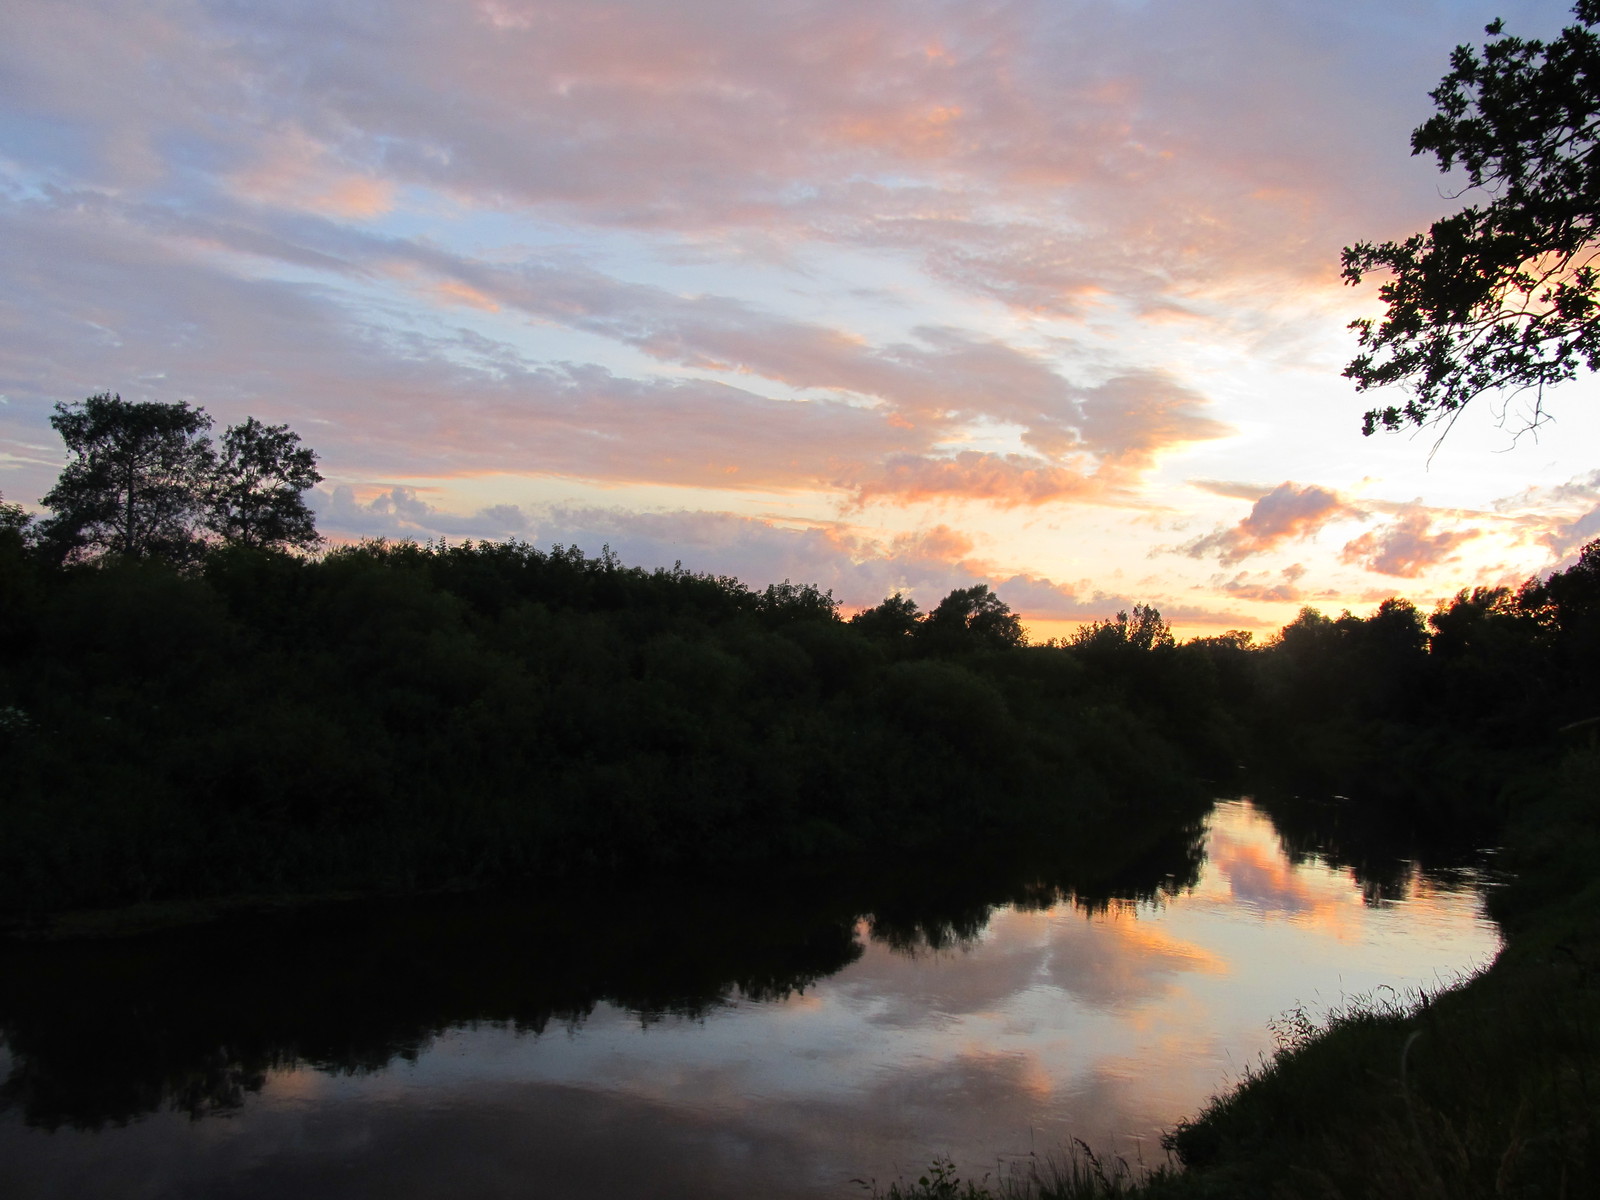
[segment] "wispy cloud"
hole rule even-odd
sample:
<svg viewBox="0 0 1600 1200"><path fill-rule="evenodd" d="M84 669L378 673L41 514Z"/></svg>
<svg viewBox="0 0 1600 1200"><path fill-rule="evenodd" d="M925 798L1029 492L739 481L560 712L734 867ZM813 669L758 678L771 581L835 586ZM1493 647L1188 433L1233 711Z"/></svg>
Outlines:
<svg viewBox="0 0 1600 1200"><path fill-rule="evenodd" d="M947 457L900 455L891 456L850 484L857 506L873 500L891 500L905 503L950 498L994 501L1003 506L1032 505L1093 495L1100 490L1091 476L1030 456L963 451Z"/></svg>
<svg viewBox="0 0 1600 1200"><path fill-rule="evenodd" d="M1250 3L903 0L806 0L764 7L721 0L411 0L240 5L216 0L12 0L0 49L0 444L32 447L0 459L8 498L42 495L52 474L49 405L105 389L289 422L320 452L331 481L323 519L345 530L460 536L544 535L557 510L525 502L566 490L586 541L607 529L645 555L673 541L751 578L812 570L868 603L877 587L1004 580L1065 620L1131 604L1152 528L1222 519L1218 498L1255 506L1165 559L1152 593L1196 598L1196 619L1316 590L1349 565L1424 571L1445 536L1474 523L1523 556L1568 554L1600 529L1600 492L1578 464L1566 492L1547 488L1490 521L1431 504L1426 528L1356 480L1379 469L1328 463L1283 401L1336 374L1348 298L1335 279L1339 245L1420 228L1441 205L1430 169L1402 152L1451 43L1477 36L1488 2ZM1306 579L1210 571L1313 540L1319 528L1366 513L1397 517L1340 563L1337 547L1305 546ZM630 488L743 511L781 495L798 525L608 512L606 496ZM1214 483L1178 493L1169 473L1185 458L1224 478L1317 478L1277 487ZM494 475L503 491L465 503L451 485Z"/></svg>
<svg viewBox="0 0 1600 1200"><path fill-rule="evenodd" d="M456 469L516 468L607 479L654 479L719 487L844 487L857 498L954 495L1011 505L1079 498L1138 479L1162 451L1226 433L1197 393L1149 371L1080 387L1038 354L951 329L919 328L916 341L873 345L840 329L794 320L724 296L680 296L658 287L625 283L578 264L529 259L512 266L477 264L409 239L383 238L318 222L258 228L228 220L199 220L91 192L56 195L0 216L18 248L13 266L37 280L31 304L16 320L37 335L17 342L11 366L25 378L67 360L73 336L92 341L76 372L80 388L110 387L109 376L144 378L222 402L276 392L272 379L294 378L299 410L335 411L359 453L354 466L371 468L384 440L426 449L436 465ZM697 373L689 378L625 379L598 365L533 362L506 345L465 330L419 324L379 333L359 307L323 287L247 278L184 252L198 241L365 281L404 271L429 280L426 290L471 307L510 310L620 343ZM927 453L980 419L1011 424L1042 457ZM758 393L746 385L764 379L812 394L804 399ZM96 356L120 370L85 370ZM81 302L92 281L93 322Z"/></svg>

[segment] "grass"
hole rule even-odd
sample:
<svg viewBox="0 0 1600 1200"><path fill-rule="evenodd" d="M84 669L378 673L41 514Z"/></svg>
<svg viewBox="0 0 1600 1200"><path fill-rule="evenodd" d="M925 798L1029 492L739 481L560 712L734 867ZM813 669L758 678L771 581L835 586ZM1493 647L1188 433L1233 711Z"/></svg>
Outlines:
<svg viewBox="0 0 1600 1200"><path fill-rule="evenodd" d="M993 1182L986 1176L980 1182L961 1178L951 1159L935 1159L927 1173L913 1182L899 1181L885 1189L870 1187L874 1200L1121 1200L1142 1195L1157 1180L1175 1176L1168 1166L1149 1174L1120 1156L1105 1159L1083 1141L1075 1141L1062 1157L1031 1161Z"/></svg>

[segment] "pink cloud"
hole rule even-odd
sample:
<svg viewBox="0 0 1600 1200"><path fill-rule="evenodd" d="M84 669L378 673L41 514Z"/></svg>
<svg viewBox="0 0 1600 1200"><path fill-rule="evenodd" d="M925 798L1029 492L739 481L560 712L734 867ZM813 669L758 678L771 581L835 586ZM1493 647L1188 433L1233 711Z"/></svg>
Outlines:
<svg viewBox="0 0 1600 1200"><path fill-rule="evenodd" d="M1362 516L1361 511L1350 505L1335 492L1316 485L1300 485L1287 480L1256 501L1249 515L1232 527L1221 529L1181 546L1184 553L1196 558L1215 553L1224 565L1236 563L1248 557L1270 551L1285 543L1310 537L1330 522Z"/></svg>
<svg viewBox="0 0 1600 1200"><path fill-rule="evenodd" d="M1342 561L1361 566L1370 571L1402 578L1415 578L1432 567L1451 560L1450 552L1459 545L1480 535L1477 529L1431 531L1431 517L1428 511L1414 506L1389 525L1368 531L1346 544L1341 552Z"/></svg>
<svg viewBox="0 0 1600 1200"><path fill-rule="evenodd" d="M946 525L940 524L928 529L897 535L890 542L890 552L895 559L955 563L961 562L969 556L974 548L972 538Z"/></svg>
<svg viewBox="0 0 1600 1200"><path fill-rule="evenodd" d="M277 202L359 214L385 201L295 181L306 162L346 180L430 188L494 207L541 209L565 221L700 234L833 240L910 250L938 277L1035 311L1075 312L1096 295L1139 295L1146 304L1222 273L1327 277L1325 247L1373 229L1372 208L1389 208L1378 228L1409 228L1431 197L1402 202L1386 147L1403 143L1416 102L1439 68L1416 52L1478 33L1472 16L1382 12L1387 36L1374 45L1369 7L1292 4L1266 22L1248 4L1107 6L1026 0L999 9L958 3L818 3L750 8L708 0L659 5L580 0L463 5L434 0L396 0L379 11L337 4L268 10L198 4L163 7L15 0L0 61L11 110L66 116L97 180L120 185L165 175L160 146L180 134L199 162Z"/></svg>
<svg viewBox="0 0 1600 1200"><path fill-rule="evenodd" d="M1554 559L1551 569L1563 569L1576 561L1576 554L1587 543L1600 535L1600 471L1594 471L1553 486L1536 486L1497 501L1494 505L1495 510L1517 524L1549 549Z"/></svg>
<svg viewBox="0 0 1600 1200"><path fill-rule="evenodd" d="M1133 482L1162 449L1220 435L1227 428L1205 414L1205 398L1154 372L1125 373L1088 388L1072 383L1039 354L948 328L919 328L916 341L875 345L838 329L779 316L743 301L623 282L575 264L534 260L510 267L471 262L431 246L311 223L286 229L290 242L232 220L184 217L83 192L0 216L34 285L17 325L39 328L10 349L18 377L51 375L62 386L61 363L73 362L87 391L159 376L161 393L205 397L223 416L253 395L292 396L297 411L330 413L325 454L344 441L357 471L398 472L407 447L418 471L516 469L604 480L646 480L731 488L844 486L859 502L874 498L911 502L953 495L1010 506L1086 498ZM235 276L220 263L181 252L198 241L358 278L387 276L460 307L492 312L511 310L607 338L740 386L699 379L623 379L600 367L528 362L508 347L464 329L371 330L360 313L320 288ZM930 452L974 420L1016 425L1039 456ZM94 328L116 334L99 356L72 348L92 302ZM822 394L804 402L764 397L747 386L760 378Z"/></svg>
<svg viewBox="0 0 1600 1200"><path fill-rule="evenodd" d="M1253 503L1270 493L1274 489L1270 486L1238 481L1191 479L1189 485L1208 493L1234 499L1248 500Z"/></svg>
<svg viewBox="0 0 1600 1200"><path fill-rule="evenodd" d="M1221 584L1222 590L1231 597L1243 600L1276 603L1297 603L1305 596L1297 584L1307 571L1302 564L1294 564L1282 571L1278 582L1272 582L1272 577L1264 572L1253 576L1241 573Z"/></svg>
<svg viewBox="0 0 1600 1200"><path fill-rule="evenodd" d="M367 171L354 171L331 156L327 146L309 136L303 129L291 129L264 139L261 150L251 163L225 179L225 186L240 198L253 203L301 209L337 218L367 220L388 213L395 207L397 187L394 181Z"/></svg>
<svg viewBox="0 0 1600 1200"><path fill-rule="evenodd" d="M0 44L0 389L0 437L51 447L49 403L103 389L204 404L225 421L250 413L291 422L344 478L392 480L491 471L591 480L801 491L904 504L958 497L1009 508L1126 497L1166 450L1226 435L1206 397L1141 363L1160 361L1114 333L1126 315L1182 313L1204 328L1249 326L1234 302L1253 288L1273 298L1330 274L1341 242L1416 227L1435 214L1431 171L1393 158L1441 64L1417 52L1476 35L1478 18L1403 5L1217 4L1020 1L996 7L941 0L625 3L608 0L397 0L385 6L13 1ZM1230 564L1311 533L1326 518L1278 488L1243 523L1194 544ZM392 483L350 499L349 521L493 528L512 516L451 518ZM870 257L883 268L870 312L850 308L858 275L829 295L833 262ZM1031 315L1082 317L1083 344L1055 341ZM950 327L977 299L1014 310L967 330ZM29 461L7 492L48 487L48 467ZM744 263L770 272L746 290Z"/></svg>
<svg viewBox="0 0 1600 1200"><path fill-rule="evenodd" d="M1083 439L1088 446L1122 468L1142 469L1150 465L1158 451L1191 443L1220 438L1232 432L1229 426L1205 414L1206 402L1200 395L1159 374L1147 372L1119 375L1086 395L1083 401Z"/></svg>

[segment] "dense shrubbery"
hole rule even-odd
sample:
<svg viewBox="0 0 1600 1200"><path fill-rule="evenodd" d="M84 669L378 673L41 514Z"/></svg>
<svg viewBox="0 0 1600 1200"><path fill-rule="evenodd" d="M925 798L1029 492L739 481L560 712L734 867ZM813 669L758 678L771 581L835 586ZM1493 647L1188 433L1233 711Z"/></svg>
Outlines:
<svg viewBox="0 0 1600 1200"><path fill-rule="evenodd" d="M1308 608L1256 656L1258 765L1297 791L1341 791L1423 825L1498 825L1513 813L1520 792L1517 781L1541 770L1572 745L1575 729L1600 713L1590 682L1600 668L1600 542L1587 546L1571 568L1520 587L1465 590L1426 618L1406 600L1387 600L1366 620L1346 614L1333 620Z"/></svg>
<svg viewBox="0 0 1600 1200"><path fill-rule="evenodd" d="M623 567L612 555L504 544L450 546L401 543L342 548L315 560L234 547L213 551L197 571L131 558L65 568L0 548L5 656L0 682L9 782L0 817L0 893L9 912L245 891L469 885L617 869L766 863L932 844L1061 818L1090 819L1115 802L1152 806L1197 793L1181 738L1162 733L1068 654L1020 647L1015 618L982 587L957 594L898 640L840 620L830 596L790 582L755 591L730 578Z"/></svg>
<svg viewBox="0 0 1600 1200"><path fill-rule="evenodd" d="M788 581L757 591L731 578L626 567L612 555L516 544L361 544L312 559L235 545L213 548L197 567L124 557L65 567L27 548L21 519L0 524L0 734L9 769L0 818L0 903L9 913L222 893L473 885L629 868L735 867L914 847L1202 796L1249 758L1270 764L1288 790L1341 789L1391 803L1409 819L1496 815L1508 779L1561 741L1556 729L1591 715L1585 686L1599 659L1600 546L1570 570L1522 589L1466 592L1427 621L1406 601L1388 601L1368 618L1304 613L1262 648L1237 634L1176 644L1154 609L1087 626L1069 643L1027 647L1015 615L983 586L955 591L925 616L901 596L844 622L830 595Z"/></svg>

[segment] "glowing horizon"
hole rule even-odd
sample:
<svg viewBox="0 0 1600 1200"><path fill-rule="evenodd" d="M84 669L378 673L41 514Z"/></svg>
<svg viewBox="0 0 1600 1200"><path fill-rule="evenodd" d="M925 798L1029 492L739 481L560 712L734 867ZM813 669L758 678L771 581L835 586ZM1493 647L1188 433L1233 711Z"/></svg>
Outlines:
<svg viewBox="0 0 1600 1200"><path fill-rule="evenodd" d="M1347 322L1374 311L1376 286L1350 291L1337 278L1342 245L1414 232L1451 207L1432 165L1406 152L1452 49L1499 15L1516 34L1548 35L1568 20L1563 5L1469 2L1255 7L1099 0L1063 4L813 0L765 10L718 0L514 0L242 6L180 0L136 7L19 0L0 57L0 493L33 508L64 460L48 422L52 404L107 390L289 424L321 455L318 524L328 536L499 537L613 548L629 563L817 583L854 609L903 588L927 608L952 587L989 582L1041 639L1138 603L1154 603L1182 634L1279 627L1303 605L1363 611L1392 594L1429 606L1465 586L1512 583L1563 562L1600 529L1600 385L1580 380L1549 399L1562 423L1536 438L1479 402L1432 457L1433 436L1361 438L1362 397L1339 375L1354 346Z"/></svg>

